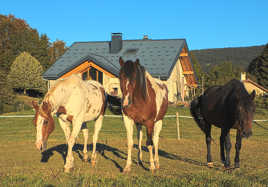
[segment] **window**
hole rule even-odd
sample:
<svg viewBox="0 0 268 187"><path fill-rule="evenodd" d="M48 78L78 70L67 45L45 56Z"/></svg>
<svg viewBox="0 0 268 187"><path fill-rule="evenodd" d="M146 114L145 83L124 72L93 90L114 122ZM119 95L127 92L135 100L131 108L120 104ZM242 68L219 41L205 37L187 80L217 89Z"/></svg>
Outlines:
<svg viewBox="0 0 268 187"><path fill-rule="evenodd" d="M103 83L103 72L100 71L93 67L89 67L86 71L82 73L82 79L85 80L95 80L101 83L102 85Z"/></svg>

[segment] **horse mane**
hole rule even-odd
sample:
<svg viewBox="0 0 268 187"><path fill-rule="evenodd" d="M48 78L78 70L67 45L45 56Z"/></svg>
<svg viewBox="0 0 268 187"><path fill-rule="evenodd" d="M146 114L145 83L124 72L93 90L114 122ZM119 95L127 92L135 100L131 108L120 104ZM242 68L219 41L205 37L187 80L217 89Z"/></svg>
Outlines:
<svg viewBox="0 0 268 187"><path fill-rule="evenodd" d="M234 79L235 80L232 80L233 85L235 85L234 93L238 99L238 105L242 107L246 112L251 112L255 110L255 106L250 94L247 91L242 82L239 81Z"/></svg>
<svg viewBox="0 0 268 187"><path fill-rule="evenodd" d="M145 68L139 64L136 63L131 61L126 61L125 64L122 69L125 75L130 81L131 84L134 80L133 74L136 68L136 75L135 79L136 83L136 89L133 91L137 93L142 93L142 96L145 101L147 93L146 83Z"/></svg>

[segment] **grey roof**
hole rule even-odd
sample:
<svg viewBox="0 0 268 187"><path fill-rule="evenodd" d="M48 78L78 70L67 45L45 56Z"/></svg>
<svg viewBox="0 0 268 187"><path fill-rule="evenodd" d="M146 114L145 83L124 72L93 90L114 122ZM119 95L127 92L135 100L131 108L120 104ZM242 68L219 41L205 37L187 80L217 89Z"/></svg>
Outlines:
<svg viewBox="0 0 268 187"><path fill-rule="evenodd" d="M53 80L57 79L74 68L85 62L87 60L91 60L97 65L103 68L114 75L118 76L120 67L119 62L119 58L121 55L124 60L135 60L138 58L140 62L151 75L165 80L169 77L183 47L187 47L185 39L177 39L157 40L153 40L148 39L144 40L123 40L122 45L122 49L117 53L110 53L110 49L109 47L110 41L100 42L77 42L73 43L69 49L43 74L43 79Z"/></svg>

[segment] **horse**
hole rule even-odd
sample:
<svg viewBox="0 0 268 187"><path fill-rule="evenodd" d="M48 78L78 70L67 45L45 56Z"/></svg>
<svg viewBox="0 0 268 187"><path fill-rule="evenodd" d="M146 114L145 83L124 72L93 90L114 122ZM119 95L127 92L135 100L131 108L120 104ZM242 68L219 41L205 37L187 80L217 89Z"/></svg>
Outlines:
<svg viewBox="0 0 268 187"><path fill-rule="evenodd" d="M72 149L75 143L75 140L81 129L84 137L83 159L86 161L88 160L87 150L88 130L86 122L95 120L93 140L93 148L91 158L91 162L92 166L95 166L96 160L96 144L99 132L102 126L103 119L107 104L106 94L102 85L94 80L84 81L77 75L73 75L63 80L59 80L46 94L40 106L35 102L32 102L35 111L34 124L37 130L36 139L36 146L38 150L42 151L46 150L47 143L49 135L53 132L55 126L54 121L52 116L56 114L58 118L60 126L63 129L68 146L68 150L66 160L64 167L64 172L70 172L74 166L74 160L72 152ZM70 124L72 124L72 132L70 129Z"/></svg>
<svg viewBox="0 0 268 187"><path fill-rule="evenodd" d="M250 95L246 90L242 82L234 79L224 85L220 86L213 86L205 90L204 94L193 100L190 105L190 111L194 119L201 130L205 133L205 137L207 148L207 163L208 167L213 167L213 164L211 154L211 128L212 124L217 127L221 128L220 143L220 152L221 160L224 165L225 169L230 168L230 152L231 148L230 133L229 135L230 129L236 129L236 142L235 146L236 152L234 161L235 163L235 168L240 168L240 160L239 156L242 143L242 138L244 137L249 138L252 134L252 123L255 110L254 97L255 99L255 89Z"/></svg>
<svg viewBox="0 0 268 187"><path fill-rule="evenodd" d="M146 126L147 138L146 144L150 154L150 169L153 173L154 170L159 168L158 145L159 139L159 135L162 128L162 122L163 118L166 113L168 105L168 91L166 85L159 80L153 78L144 68L139 62L139 58L134 62L130 60L124 62L121 56L119 59L120 68L119 77L120 83L120 87L122 94L122 111L124 124L126 128L127 133L128 145L128 152L127 161L126 165L124 169L124 173L131 171L131 155L133 144L133 127L134 123L136 124L138 136L139 148L138 158L141 163L142 157L142 151L141 147L142 137L142 125ZM155 156L153 159L153 145L155 150Z"/></svg>

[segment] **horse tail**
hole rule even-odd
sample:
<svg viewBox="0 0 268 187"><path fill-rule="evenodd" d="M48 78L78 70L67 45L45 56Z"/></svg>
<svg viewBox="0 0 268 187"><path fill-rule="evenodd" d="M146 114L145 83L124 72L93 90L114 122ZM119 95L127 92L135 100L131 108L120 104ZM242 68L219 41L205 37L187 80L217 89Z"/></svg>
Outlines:
<svg viewBox="0 0 268 187"><path fill-rule="evenodd" d="M120 115L122 114L121 105L121 99L118 97L110 95L106 93L106 102L109 109L112 113L116 115Z"/></svg>
<svg viewBox="0 0 268 187"><path fill-rule="evenodd" d="M190 110L191 114L193 117L195 121L201 130L206 134L207 125L201 113L201 96L197 97L199 98L195 98L194 101L193 99L190 105Z"/></svg>

